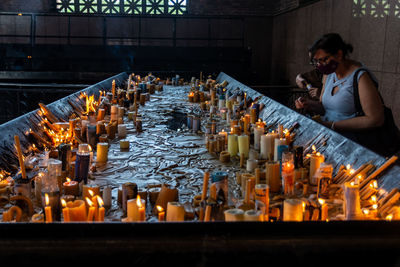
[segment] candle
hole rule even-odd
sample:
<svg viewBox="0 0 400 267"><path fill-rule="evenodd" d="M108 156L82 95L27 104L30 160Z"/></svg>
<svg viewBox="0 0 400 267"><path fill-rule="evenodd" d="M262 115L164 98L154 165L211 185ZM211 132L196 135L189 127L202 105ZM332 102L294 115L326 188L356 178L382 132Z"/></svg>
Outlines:
<svg viewBox="0 0 400 267"><path fill-rule="evenodd" d="M145 206L146 205L142 204L141 199L139 193L137 196L136 202L138 209L139 217L139 221L145 221Z"/></svg>
<svg viewBox="0 0 400 267"><path fill-rule="evenodd" d="M206 205L204 220L204 222L209 222L211 217L212 206L210 205Z"/></svg>
<svg viewBox="0 0 400 267"><path fill-rule="evenodd" d="M158 211L158 221L161 222L165 220L165 212L163 208L161 206L157 205L156 207Z"/></svg>
<svg viewBox="0 0 400 267"><path fill-rule="evenodd" d="M112 99L114 99L115 98L115 94L116 86L115 80L113 80L112 83Z"/></svg>
<svg viewBox="0 0 400 267"><path fill-rule="evenodd" d="M310 167L309 174L310 184L315 185L317 185L317 180L313 178L316 172L320 166L323 161L324 163L324 155L320 154L319 152L315 153L313 152L310 156Z"/></svg>
<svg viewBox="0 0 400 267"><path fill-rule="evenodd" d="M167 207L167 211L166 220L169 221L184 221L184 217L185 213L184 207L181 203L177 202L168 202Z"/></svg>
<svg viewBox="0 0 400 267"><path fill-rule="evenodd" d="M294 164L293 153L291 152L284 152L282 155L282 177L284 189L284 194L287 195L294 195Z"/></svg>
<svg viewBox="0 0 400 267"><path fill-rule="evenodd" d="M63 183L64 193L65 195L69 195L78 196L79 194L79 185L77 181L71 181L71 179L70 178L66 178L66 182Z"/></svg>
<svg viewBox="0 0 400 267"><path fill-rule="evenodd" d="M236 156L238 152L238 136L234 134L232 134L228 136L228 152L229 152L231 157Z"/></svg>
<svg viewBox="0 0 400 267"><path fill-rule="evenodd" d="M279 162L267 162L266 165L266 178L267 184L269 184L271 192L277 193L278 192L279 192L281 184L280 175L280 167Z"/></svg>
<svg viewBox="0 0 400 267"><path fill-rule="evenodd" d="M285 201L284 199L284 204L283 211L284 209L283 220L286 221L303 221L303 203L301 200L297 199L286 199Z"/></svg>
<svg viewBox="0 0 400 267"><path fill-rule="evenodd" d="M257 210L247 210L244 214L244 221L264 221L264 216L262 212L263 211Z"/></svg>
<svg viewBox="0 0 400 267"><path fill-rule="evenodd" d="M51 206L49 204L49 197L47 193L45 195L45 214L46 222L49 223L53 222Z"/></svg>
<svg viewBox="0 0 400 267"><path fill-rule="evenodd" d="M260 144L260 148L261 152L260 152L262 159L271 160L273 160L274 152L274 148L275 140L278 136L278 134L274 132L261 136Z"/></svg>
<svg viewBox="0 0 400 267"><path fill-rule="evenodd" d="M95 207L93 206L94 204L87 196L85 199L89 207L88 215L87 218L87 222L93 222L95 213Z"/></svg>
<svg viewBox="0 0 400 267"><path fill-rule="evenodd" d="M112 105L111 108L110 115L111 113L110 121L117 121L118 119L118 106L116 105Z"/></svg>
<svg viewBox="0 0 400 267"><path fill-rule="evenodd" d="M76 200L73 202L68 202L67 205L68 209L69 207L70 216L70 220L73 221L81 221L79 222L85 221L87 220L86 209L85 201L81 200Z"/></svg>
<svg viewBox="0 0 400 267"><path fill-rule="evenodd" d="M321 221L326 221L328 218L328 205L326 204L324 199L319 198L318 201L320 203L321 207Z"/></svg>
<svg viewBox="0 0 400 267"><path fill-rule="evenodd" d="M223 129L222 131L218 133L219 135L224 137L225 144L229 143L228 142L228 133Z"/></svg>
<svg viewBox="0 0 400 267"><path fill-rule="evenodd" d="M127 135L127 129L125 124L119 124L118 127L118 137L121 139L125 138Z"/></svg>
<svg viewBox="0 0 400 267"><path fill-rule="evenodd" d="M137 198L133 199L129 199L127 202L127 221L131 222L135 222L144 221L145 217L145 200L140 198L139 194L138 196L137 194Z"/></svg>
<svg viewBox="0 0 400 267"><path fill-rule="evenodd" d="M63 213L64 222L70 222L70 212L66 202L64 199L61 199L61 202L63 209L62 211Z"/></svg>
<svg viewBox="0 0 400 267"><path fill-rule="evenodd" d="M261 137L264 133L264 127L257 126L254 130L254 150L255 148L258 152L260 149L260 143Z"/></svg>
<svg viewBox="0 0 400 267"><path fill-rule="evenodd" d="M97 195L100 195L100 187L98 185L90 184L91 185L87 184L88 185L83 185L82 192L83 199L85 199L87 197L93 197Z"/></svg>
<svg viewBox="0 0 400 267"><path fill-rule="evenodd" d="M101 121L104 120L105 114L105 109L100 108L99 110L98 108L98 112L97 121Z"/></svg>
<svg viewBox="0 0 400 267"><path fill-rule="evenodd" d="M112 188L110 186L106 186L105 188L104 186L103 193L103 197L104 205L106 208L110 208L112 203Z"/></svg>
<svg viewBox="0 0 400 267"><path fill-rule="evenodd" d="M255 169L256 167L257 169L258 161L259 160L255 160L249 159L248 158L246 166L246 170L249 172L253 172Z"/></svg>
<svg viewBox="0 0 400 267"><path fill-rule="evenodd" d="M244 154L245 158L248 158L249 152L249 136L247 135L240 135L242 136L238 136L238 142L239 150L239 154Z"/></svg>
<svg viewBox="0 0 400 267"><path fill-rule="evenodd" d="M269 211L269 186L266 184L256 184L255 187L255 200L263 203L265 207L264 208L264 215L265 221L268 221Z"/></svg>
<svg viewBox="0 0 400 267"><path fill-rule="evenodd" d="M249 130L250 124L250 114L246 114L243 118L244 127L243 131L247 134Z"/></svg>
<svg viewBox="0 0 400 267"><path fill-rule="evenodd" d="M102 222L104 221L105 213L105 208L103 207L104 203L101 197L99 196L97 196L98 210L98 212L97 221Z"/></svg>
<svg viewBox="0 0 400 267"><path fill-rule="evenodd" d="M125 108L123 107L118 107L118 118L122 118L123 117L125 112Z"/></svg>
<svg viewBox="0 0 400 267"><path fill-rule="evenodd" d="M102 163L104 163L108 161L108 143L98 143L97 146L97 162Z"/></svg>
<svg viewBox="0 0 400 267"><path fill-rule="evenodd" d="M284 138L283 127L283 125L279 124L278 127L278 134L279 138Z"/></svg>
<svg viewBox="0 0 400 267"><path fill-rule="evenodd" d="M21 170L22 178L25 179L27 178L26 175L25 165L21 148L20 143L20 141L19 136L16 135L14 136L15 144L17 151L19 163Z"/></svg>
<svg viewBox="0 0 400 267"><path fill-rule="evenodd" d="M255 124L257 120L257 110L255 108L251 108L250 110L251 122L253 124Z"/></svg>
<svg viewBox="0 0 400 267"><path fill-rule="evenodd" d="M241 209L230 209L225 211L224 210L225 221L229 222L236 221L243 221L244 217L244 211Z"/></svg>
<svg viewBox="0 0 400 267"><path fill-rule="evenodd" d="M345 211L345 216L346 220L354 220L359 219L359 218L361 214L360 202L359 189L359 185L355 185L354 183L346 182L344 185L344 190L343 188L344 196L344 206L343 210Z"/></svg>
<svg viewBox="0 0 400 267"><path fill-rule="evenodd" d="M78 151L76 155L75 170L75 180L79 182L83 181L86 185L89 170L90 154L90 152L88 144L80 144L79 147Z"/></svg>
<svg viewBox="0 0 400 267"><path fill-rule="evenodd" d="M120 149L123 150L128 150L130 146L130 144L128 140L120 140Z"/></svg>
<svg viewBox="0 0 400 267"><path fill-rule="evenodd" d="M276 138L274 141L274 161L279 161L279 157L278 153L279 155L278 147L282 145L287 145L286 140L285 138Z"/></svg>

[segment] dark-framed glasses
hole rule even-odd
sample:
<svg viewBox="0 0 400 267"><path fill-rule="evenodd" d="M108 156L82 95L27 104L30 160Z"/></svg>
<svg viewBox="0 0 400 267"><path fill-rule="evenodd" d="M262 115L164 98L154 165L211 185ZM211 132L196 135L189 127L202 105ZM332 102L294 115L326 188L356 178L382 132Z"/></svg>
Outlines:
<svg viewBox="0 0 400 267"><path fill-rule="evenodd" d="M309 65L317 66L319 64L326 65L328 60L331 56L332 55L328 55L328 56L318 59L312 58L314 59L311 59L309 63L311 64Z"/></svg>

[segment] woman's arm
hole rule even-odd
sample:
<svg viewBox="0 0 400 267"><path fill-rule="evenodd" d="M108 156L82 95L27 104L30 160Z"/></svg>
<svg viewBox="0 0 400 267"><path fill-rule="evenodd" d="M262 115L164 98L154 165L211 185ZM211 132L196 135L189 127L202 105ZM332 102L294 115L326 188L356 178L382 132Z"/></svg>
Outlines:
<svg viewBox="0 0 400 267"><path fill-rule="evenodd" d="M359 94L361 106L363 111L365 115L345 120L335 122L333 128L336 130L348 131L355 130L362 130L381 126L384 122L384 107L380 97L377 89L370 77L365 72L360 78L358 83L359 89ZM325 125L332 128L332 122L327 122Z"/></svg>

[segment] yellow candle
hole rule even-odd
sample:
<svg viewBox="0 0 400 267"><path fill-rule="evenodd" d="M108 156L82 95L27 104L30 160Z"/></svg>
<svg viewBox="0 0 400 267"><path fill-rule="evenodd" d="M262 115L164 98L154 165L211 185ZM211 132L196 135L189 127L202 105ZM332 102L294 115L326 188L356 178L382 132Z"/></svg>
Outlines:
<svg viewBox="0 0 400 267"><path fill-rule="evenodd" d="M326 221L328 218L328 205L326 204L324 199L318 199L319 202L321 206L321 221Z"/></svg>
<svg viewBox="0 0 400 267"><path fill-rule="evenodd" d="M138 212L139 216L138 221L145 221L145 207L142 203L140 197L140 195L137 195L136 204L138 208Z"/></svg>
<svg viewBox="0 0 400 267"><path fill-rule="evenodd" d="M98 143L97 146L97 162L103 163L107 162L108 158L108 143Z"/></svg>
<svg viewBox="0 0 400 267"><path fill-rule="evenodd" d="M129 199L127 202L127 220L131 222L140 221L141 221L141 219L145 220L144 219L145 210L140 211L138 203L142 204L139 206L142 207L142 210L145 206L145 200L140 198L139 194L136 199ZM141 202L138 202L137 198L139 198L139 201ZM141 211L142 213L142 214L140 213Z"/></svg>
<svg viewBox="0 0 400 267"><path fill-rule="evenodd" d="M165 219L165 212L163 208L161 206L157 205L156 207L158 211L158 218L159 222L164 221Z"/></svg>
<svg viewBox="0 0 400 267"><path fill-rule="evenodd" d="M115 86L116 88L115 80L113 80L112 83L112 95L113 95L112 97L114 100L115 96L115 88L116 90Z"/></svg>
<svg viewBox="0 0 400 267"><path fill-rule="evenodd" d="M95 207L93 207L93 203L90 199L86 197L86 202L87 202L89 206L89 210L87 218L88 223L89 222L93 222L95 213Z"/></svg>
<svg viewBox="0 0 400 267"><path fill-rule="evenodd" d="M69 202L68 201L67 206L70 210L70 217L71 221L81 221L79 222L85 221L87 220L86 209L85 201L81 200L76 200L73 202Z"/></svg>
<svg viewBox="0 0 400 267"><path fill-rule="evenodd" d="M287 199L285 200L284 201L284 209L283 220L286 221L303 221L303 203L301 200L297 199Z"/></svg>
<svg viewBox="0 0 400 267"><path fill-rule="evenodd" d="M166 220L169 221L184 221L185 212L184 207L181 203L177 202L168 202L167 207L167 211Z"/></svg>
<svg viewBox="0 0 400 267"><path fill-rule="evenodd" d="M279 162L267 162L266 165L266 180L270 187L270 191L275 193L279 192L281 186L280 171L280 166Z"/></svg>
<svg viewBox="0 0 400 267"><path fill-rule="evenodd" d="M228 152L230 153L231 157L236 156L238 152L238 136L234 134L232 134L228 136Z"/></svg>
<svg viewBox="0 0 400 267"><path fill-rule="evenodd" d="M45 212L46 222L49 223L53 222L52 215L51 205L50 207L49 204L49 198L48 194L45 194L45 204L46 204L45 208Z"/></svg>
<svg viewBox="0 0 400 267"><path fill-rule="evenodd" d="M226 145L228 141L228 134L229 133L225 132L225 130L222 130L222 131L218 133L220 135L224 137L225 143Z"/></svg>
<svg viewBox="0 0 400 267"><path fill-rule="evenodd" d="M264 131L264 127L256 126L258 127L254 128L254 150L255 148L258 152L260 150L260 146L261 136L263 135Z"/></svg>
<svg viewBox="0 0 400 267"><path fill-rule="evenodd" d="M239 154L244 154L245 158L248 158L249 152L249 136L247 135L242 135L238 137Z"/></svg>
<svg viewBox="0 0 400 267"><path fill-rule="evenodd" d="M62 209L63 214L64 222L70 222L70 212L66 202L64 199L61 199L61 203L63 207L63 211Z"/></svg>
<svg viewBox="0 0 400 267"><path fill-rule="evenodd" d="M102 222L104 221L105 212L105 208L103 207L104 203L101 197L99 196L97 196L97 200L99 208L98 207L98 212L97 221Z"/></svg>

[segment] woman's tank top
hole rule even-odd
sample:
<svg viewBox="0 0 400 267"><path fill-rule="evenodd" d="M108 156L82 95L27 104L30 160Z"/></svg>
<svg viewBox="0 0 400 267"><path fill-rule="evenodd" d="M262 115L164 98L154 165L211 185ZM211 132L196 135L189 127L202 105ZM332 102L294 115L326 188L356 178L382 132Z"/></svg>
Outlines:
<svg viewBox="0 0 400 267"><path fill-rule="evenodd" d="M322 103L324 107L325 111L323 118L323 120L328 121L338 121L352 118L356 116L356 110L354 105L353 86L353 79L354 75L358 68L349 75L341 79L338 79L336 73L329 74L326 79L324 93L322 97ZM359 80L361 76L365 71L363 70L358 73L357 79ZM333 96L333 89L338 85L339 89ZM365 68L363 65L359 68Z"/></svg>

